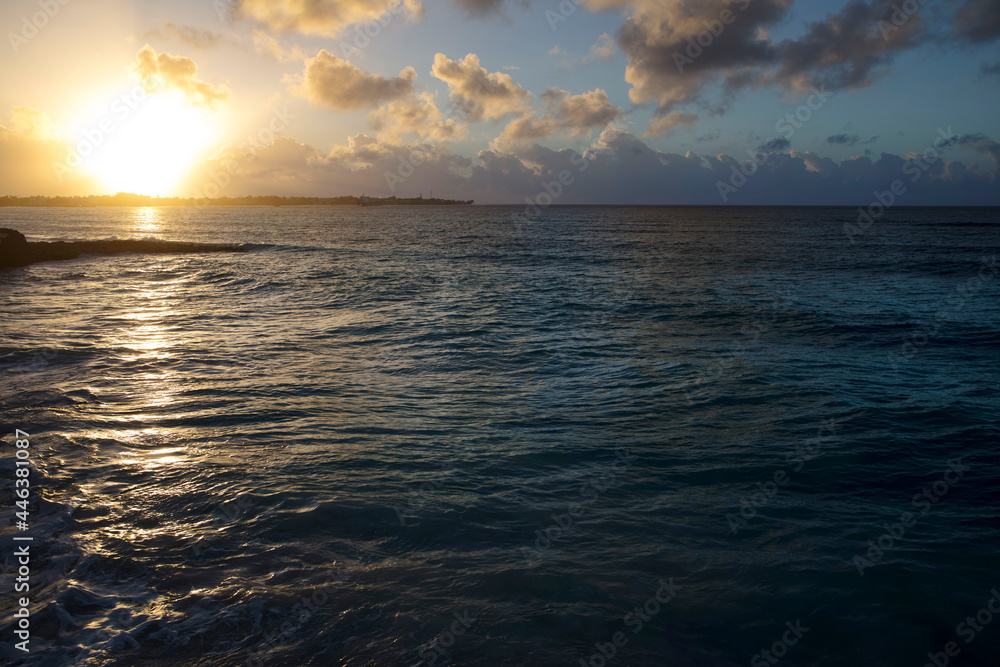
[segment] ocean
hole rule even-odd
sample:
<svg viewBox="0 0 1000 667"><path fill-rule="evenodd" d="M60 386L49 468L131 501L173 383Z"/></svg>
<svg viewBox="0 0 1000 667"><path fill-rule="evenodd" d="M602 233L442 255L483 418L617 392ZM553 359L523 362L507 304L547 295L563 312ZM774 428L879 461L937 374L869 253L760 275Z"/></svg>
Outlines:
<svg viewBox="0 0 1000 667"><path fill-rule="evenodd" d="M1000 665L1000 372L1000 209L893 209L859 232L853 209L553 207L525 222L513 207L252 207L248 208L0 209L0 227L18 228L32 240L140 238L243 244L243 254L87 257L0 273L0 568L0 661L17 665L504 665L679 666ZM21 596L30 596L30 642L17 648ZM29 592L14 592L24 546L30 547ZM31 486L28 506L16 507L21 478Z"/></svg>

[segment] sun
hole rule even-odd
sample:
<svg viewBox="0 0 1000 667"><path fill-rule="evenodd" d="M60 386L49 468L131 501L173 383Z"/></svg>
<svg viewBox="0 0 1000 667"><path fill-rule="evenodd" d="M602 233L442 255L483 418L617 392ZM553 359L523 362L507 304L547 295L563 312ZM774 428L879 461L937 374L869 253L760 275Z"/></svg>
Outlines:
<svg viewBox="0 0 1000 667"><path fill-rule="evenodd" d="M146 195L170 195L212 141L214 134L209 111L189 105L184 95L175 90L146 95L132 105L118 107L120 117L112 131L103 136L101 142L80 168L95 176L112 192L127 192Z"/></svg>

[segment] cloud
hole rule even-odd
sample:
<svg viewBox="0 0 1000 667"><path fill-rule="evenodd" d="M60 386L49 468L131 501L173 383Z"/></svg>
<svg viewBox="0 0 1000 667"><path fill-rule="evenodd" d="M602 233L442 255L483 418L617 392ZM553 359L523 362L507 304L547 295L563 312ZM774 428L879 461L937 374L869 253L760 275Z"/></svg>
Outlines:
<svg viewBox="0 0 1000 667"><path fill-rule="evenodd" d="M1000 76L1000 62L996 62L998 63L988 64L984 63L980 68L980 78L984 78L988 76Z"/></svg>
<svg viewBox="0 0 1000 667"><path fill-rule="evenodd" d="M746 4L746 9L741 11L739 2L727 0L708 0L696 3L649 0L604 0L601 5L605 7L619 6L632 8L632 14L618 32L618 45L627 57L626 80L633 86L629 96L635 104L655 103L662 113L679 104L695 99L704 87L719 77L735 78L756 67L770 64L776 60L776 47L759 29L782 21L791 5L791 0L759 0ZM713 38L707 47L697 46L697 37L706 31L706 23L717 21L725 9L738 16Z"/></svg>
<svg viewBox="0 0 1000 667"><path fill-rule="evenodd" d="M825 141L826 144L831 145L854 146L860 143L864 145L873 143L878 139L878 135L873 136L867 140L863 140L859 135L855 134L840 133L834 135L828 136Z"/></svg>
<svg viewBox="0 0 1000 667"><path fill-rule="evenodd" d="M825 143L832 145L838 145L853 146L861 142L861 137L858 135L849 135L845 133L839 133L841 134L832 135L827 137Z"/></svg>
<svg viewBox="0 0 1000 667"><path fill-rule="evenodd" d="M455 3L469 14L473 16L480 17L499 11L505 0L454 0ZM524 8L530 6L530 0L519 0L519 2Z"/></svg>
<svg viewBox="0 0 1000 667"><path fill-rule="evenodd" d="M969 148L987 156L993 161L994 165L1000 165L1000 144L982 133L976 133L959 136L956 143L964 148Z"/></svg>
<svg viewBox="0 0 1000 667"><path fill-rule="evenodd" d="M363 133L349 138L346 144L334 145L328 153L286 137L278 137L269 145L253 150L228 147L213 159L199 164L189 175L185 184L185 194L192 194L204 188L220 170L226 171L226 165L239 165L239 169L230 170L231 180L223 196L258 195L265 192L288 196L316 196L359 195L363 192L377 196L414 196L434 190L435 196L468 199L472 161L468 158L450 153L445 146L422 143L405 144L381 141Z"/></svg>
<svg viewBox="0 0 1000 667"><path fill-rule="evenodd" d="M229 89L223 85L216 87L209 83L197 79L197 66L192 58L171 55L165 52L157 54L151 46L146 44L137 52L137 61L132 67L132 71L139 75L143 88L148 92L160 92L166 90L177 90L183 93L191 104L212 108L232 97Z"/></svg>
<svg viewBox="0 0 1000 667"><path fill-rule="evenodd" d="M11 131L16 134L28 140L41 141L59 138L61 134L46 114L33 108L22 106L12 107L12 114Z"/></svg>
<svg viewBox="0 0 1000 667"><path fill-rule="evenodd" d="M718 182L730 183L734 168L739 169L741 159L725 155L702 157L692 153L682 154L657 152L629 133L612 127L605 130L592 147L581 155L569 150L553 151L537 145L517 148L508 153L485 151L470 186L508 192L510 199L522 200L543 191L542 184L557 180L562 170L568 170L575 178L558 203L722 204ZM776 153L726 202L731 204L866 205L872 201L872 192L885 190L895 179L903 179L909 189L899 202L911 205L1000 203L1000 171L994 162L988 171L941 159L932 160L916 185L902 170L906 164L903 157L884 153L877 162L865 157L835 161L810 152L794 153ZM967 138L985 154L995 148L995 141L971 134ZM580 157L587 159L586 169L580 172Z"/></svg>
<svg viewBox="0 0 1000 667"><path fill-rule="evenodd" d="M522 142L543 139L557 132L564 132L573 137L583 136L598 128L603 128L622 116L623 110L611 103L606 92L601 88L581 94L573 95L564 90L552 87L540 96L546 106L546 113L542 114L535 112L528 113L510 122L498 139L499 142Z"/></svg>
<svg viewBox="0 0 1000 667"><path fill-rule="evenodd" d="M384 102L400 99L413 93L413 81L417 75L411 66L401 71L398 76L391 78L369 73L323 49L314 58L307 60L304 73L288 80L291 92L316 104L321 104L335 110L349 110L375 107Z"/></svg>
<svg viewBox="0 0 1000 667"><path fill-rule="evenodd" d="M795 0L587 0L583 5L592 11L620 9L628 16L616 35L618 46L627 58L625 80L631 85L630 98L635 105L655 104L658 119L682 105L696 105L716 113L724 112L742 90L769 85L783 90L804 92L815 86L834 91L866 88L890 71L896 56L933 40L959 38L983 43L1000 36L1000 5L994 0L962 0L953 18L955 35L944 36L936 23L918 12L911 15L901 11L898 0L849 0L838 4L822 18L804 24L800 32L782 40L771 37L772 30L788 23ZM615 49L608 35L602 35L583 61L612 57ZM503 0L460 0L459 4L482 14L498 10ZM995 74L996 68L984 65L983 76ZM668 127L669 120L656 120L657 126ZM548 53L560 54L559 46Z"/></svg>
<svg viewBox="0 0 1000 667"><path fill-rule="evenodd" d="M885 73L895 54L918 46L926 35L920 14L914 14L899 27L891 21L895 6L887 0L852 0L837 14L828 15L825 20L811 23L805 35L795 40L786 40L778 45L780 58L778 70L770 77L776 81L805 91L812 86L827 86L835 90L868 87L879 76Z"/></svg>
<svg viewBox="0 0 1000 667"><path fill-rule="evenodd" d="M480 65L479 57L475 54L468 54L463 61L451 60L441 53L436 53L431 73L437 78L445 82L448 86L452 101L460 113L471 121L488 120L497 120L509 114L526 112L531 94L515 83L509 74L499 72L490 73Z"/></svg>
<svg viewBox="0 0 1000 667"><path fill-rule="evenodd" d="M350 26L378 21L385 26L400 14L409 19L419 19L424 12L420 0L237 0L236 9L237 14L251 19L274 30L332 37L337 35Z"/></svg>
<svg viewBox="0 0 1000 667"><path fill-rule="evenodd" d="M567 91L556 88L549 88L541 96L549 112L558 122L561 128L568 130L571 136L580 136L595 128L604 127L620 117L624 111L611 103L606 92L599 88L582 94L572 95Z"/></svg>
<svg viewBox="0 0 1000 667"><path fill-rule="evenodd" d="M221 34L189 26L175 24L169 21L159 30L147 32L145 38L155 37L172 38L194 48L201 49L211 49L231 42L230 38Z"/></svg>
<svg viewBox="0 0 1000 667"><path fill-rule="evenodd" d="M598 39L596 43L590 47L587 61L601 60L606 60L610 59L614 56L616 49L613 37L607 33L603 33Z"/></svg>
<svg viewBox="0 0 1000 667"><path fill-rule="evenodd" d="M698 118L697 114L677 110L664 115L652 118L644 133L645 137L661 136L665 134L675 127L681 125L690 126L694 124Z"/></svg>
<svg viewBox="0 0 1000 667"><path fill-rule="evenodd" d="M527 114L511 121L498 138L500 142L518 142L533 141L546 138L559 129L559 122L551 116L540 116L536 114Z"/></svg>
<svg viewBox="0 0 1000 667"><path fill-rule="evenodd" d="M201 164L192 175L191 189L204 185L226 157L238 159L241 167L225 194L234 195L270 193L289 196L304 195L358 194L414 196L434 190L435 195L484 203L522 203L544 191L544 184L558 181L565 170L574 177L559 199L559 204L722 204L718 183L728 183L744 158L658 152L630 133L612 126L605 129L590 148L580 153L571 149L554 150L535 144L520 144L481 151L474 159L452 154L443 145L392 142L360 134L326 152L281 136L252 155L233 147L216 160ZM903 170L906 158L884 152L876 161L866 155L837 161L809 152L774 153L735 194L729 193L728 204L793 205L868 205L875 191L884 191L895 179L903 180L908 189L898 202L907 205L1000 205L1000 167L991 161L988 169L939 158L929 161L916 184ZM997 143L985 135L973 133L954 137L954 145L962 144L985 155L997 150Z"/></svg>
<svg viewBox="0 0 1000 667"><path fill-rule="evenodd" d="M254 29L252 32L252 38L255 49L259 54L270 56L279 62L285 62L302 60L306 60L308 57L304 50L298 45L294 45L286 49L272 36L262 30Z"/></svg>
<svg viewBox="0 0 1000 667"><path fill-rule="evenodd" d="M956 10L954 18L954 25L957 32L960 36L974 42L987 42L996 39L1000 34L1000 4L994 0L968 0Z"/></svg>
<svg viewBox="0 0 1000 667"><path fill-rule="evenodd" d="M777 138L773 138L763 143L758 147L758 151L769 153L785 151L791 147L791 143L789 139L781 137Z"/></svg>
<svg viewBox="0 0 1000 667"><path fill-rule="evenodd" d="M369 125L379 133L379 139L398 143L402 134L407 133L415 134L426 140L437 142L442 142L464 138L467 128L451 119L446 120L434 101L434 97L427 92L391 102L369 115Z"/></svg>
<svg viewBox="0 0 1000 667"><path fill-rule="evenodd" d="M839 10L807 25L800 36L775 42L769 31L787 19L794 0L706 0L699 2L682 2L678 0L591 0L587 6L593 9L626 8L631 14L617 33L618 45L627 57L626 80L631 84L630 99L636 104L655 104L660 115L682 104L695 103L716 110L723 109L741 89L769 84L783 89L804 91L815 85L836 90L866 87L886 72L896 54L919 45L928 36L919 13L898 26L891 23L893 0L850 0ZM706 95L719 83L722 98L711 102ZM887 30L877 29L882 20L889 21Z"/></svg>
<svg viewBox="0 0 1000 667"><path fill-rule="evenodd" d="M695 141L700 143L705 142L714 141L718 139L721 135L721 131L715 130L717 131L713 131L705 133L696 137Z"/></svg>

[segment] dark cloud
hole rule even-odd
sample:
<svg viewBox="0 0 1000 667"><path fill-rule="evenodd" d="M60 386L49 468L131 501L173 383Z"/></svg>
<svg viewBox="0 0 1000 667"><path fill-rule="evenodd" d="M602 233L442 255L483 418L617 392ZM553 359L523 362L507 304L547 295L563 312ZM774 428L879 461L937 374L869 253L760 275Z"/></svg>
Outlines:
<svg viewBox="0 0 1000 667"><path fill-rule="evenodd" d="M652 204L722 204L718 183L729 183L745 158L724 155L703 157L690 153L685 155L657 152L629 133L609 128L592 148L581 155L588 160L586 171L580 172L579 155L572 151L553 151L536 145L510 154L491 153L474 172L473 183L479 189L507 187L512 199L543 192L541 184L556 179L562 170L569 170L575 179L558 203L637 202ZM871 203L874 191L884 191L895 180L904 180L909 190L900 201L913 205L1000 202L997 165L988 172L938 158L928 163L914 187L911 177L913 166L902 157L885 153L876 161L863 157L837 161L808 152L776 153L734 193L727 192L728 204L807 204L854 205Z"/></svg>
<svg viewBox="0 0 1000 667"><path fill-rule="evenodd" d="M628 59L626 79L633 87L630 95L633 102L639 104L655 102L661 113L697 97L705 85L718 76L735 78L754 68L772 64L778 56L775 46L761 30L782 21L792 4L792 0L743 0L737 3L726 0L712 0L696 3L670 3L666 6L657 0L622 1L613 4L633 7L633 13L618 32L619 46ZM720 16L727 11L735 17L728 26L720 23ZM710 42L706 47L699 46L696 40L704 32ZM717 37L707 32L706 22L716 24Z"/></svg>
<svg viewBox="0 0 1000 667"><path fill-rule="evenodd" d="M703 142L714 141L718 139L721 135L721 131L713 131L697 136L694 140L699 143Z"/></svg>
<svg viewBox="0 0 1000 667"><path fill-rule="evenodd" d="M915 164L900 156L882 152L876 161L866 155L838 161L809 152L776 152L734 192L726 191L726 202L720 196L720 183L729 184L746 163L746 156L682 154L658 152L630 133L609 126L587 151L554 150L535 144L482 151L474 160L449 153L443 145L387 143L364 135L353 136L347 145L335 146L327 153L285 138L277 138L272 146L258 150L254 159L232 179L231 193L317 194L335 191L406 195L434 189L436 195L488 203L517 203L535 197L568 171L572 179L555 202L561 204L629 203L634 204L705 204L866 205L898 179L908 188L898 201L906 205L1000 205L1000 167L994 160L984 167L934 157L925 159L917 181L912 180ZM1000 147L986 135L971 134L954 137L986 155L998 156ZM195 177L207 178L218 165L207 162ZM419 156L419 167L403 170L400 165L417 162L412 156ZM401 181L386 174L409 174ZM396 183L396 191L389 191L388 182Z"/></svg>
<svg viewBox="0 0 1000 667"><path fill-rule="evenodd" d="M894 16L897 4L888 0L851 0L839 13L829 15L822 21L811 23L803 36L793 40L785 40L780 45L780 66L773 76L774 81L800 89L806 89L813 85L824 85L834 89L859 88L871 85L877 76L884 73L896 53L917 47L925 35L924 23L919 14L914 14L903 20Z"/></svg>
<svg viewBox="0 0 1000 667"><path fill-rule="evenodd" d="M993 161L994 165L1000 165L1000 144L982 133L961 135L958 139L958 144L964 148L972 149L988 157Z"/></svg>
<svg viewBox="0 0 1000 667"><path fill-rule="evenodd" d="M985 42L995 40L1000 34L1000 3L995 0L968 0L956 11L954 19L955 29L959 35L973 42Z"/></svg>
<svg viewBox="0 0 1000 667"><path fill-rule="evenodd" d="M897 54L916 47L930 37L920 13L902 15L895 0L851 0L838 11L807 25L802 36L777 42L770 37L769 30L787 19L794 0L713 0L665 3L661 0L600 0L592 8L622 7L633 11L618 33L619 46L628 59L626 79L633 86L629 96L635 104L655 103L659 114L685 103L694 103L719 111L724 109L742 89L770 84L786 89L806 91L815 86L835 90L867 87L886 72ZM716 101L705 99L708 89L720 82L723 98Z"/></svg>
<svg viewBox="0 0 1000 667"><path fill-rule="evenodd" d="M769 153L788 150L791 146L790 140L786 138L773 138L759 146L757 150Z"/></svg>
<svg viewBox="0 0 1000 667"><path fill-rule="evenodd" d="M845 133L827 136L825 143L832 145L840 145L853 146L861 142L861 137L858 135L849 135Z"/></svg>
<svg viewBox="0 0 1000 667"><path fill-rule="evenodd" d="M505 4L506 0L454 0L455 4L462 8L470 15L479 17L500 11L501 6ZM530 6L530 0L516 0L516 2L524 7Z"/></svg>
<svg viewBox="0 0 1000 667"><path fill-rule="evenodd" d="M980 68L980 78L984 78L990 76L996 76L1000 77L1000 62L991 64L984 63Z"/></svg>
<svg viewBox="0 0 1000 667"><path fill-rule="evenodd" d="M942 139L938 144L938 148L948 148L956 146L965 147L974 146L991 141L988 136L982 133L970 133L962 134L952 133L950 127L947 132L947 138Z"/></svg>
<svg viewBox="0 0 1000 667"><path fill-rule="evenodd" d="M825 143L829 145L833 145L854 146L858 144L866 145L874 143L879 137L875 135L865 141L857 134L840 133L826 137Z"/></svg>

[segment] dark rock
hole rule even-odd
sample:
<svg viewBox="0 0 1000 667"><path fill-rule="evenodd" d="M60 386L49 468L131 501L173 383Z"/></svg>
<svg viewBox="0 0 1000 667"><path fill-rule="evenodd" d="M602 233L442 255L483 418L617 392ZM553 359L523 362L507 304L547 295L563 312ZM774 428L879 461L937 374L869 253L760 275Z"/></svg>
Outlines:
<svg viewBox="0 0 1000 667"><path fill-rule="evenodd" d="M111 255L125 253L154 254L172 254L218 252L245 252L244 248L236 246L172 242L162 241L124 240L72 242L44 242L28 243L22 233L12 229L0 229L0 269L26 266L38 262L76 259L82 255Z"/></svg>
<svg viewBox="0 0 1000 667"><path fill-rule="evenodd" d="M31 263L29 245L24 235L15 230L7 228L0 228L0 269L12 267L26 266Z"/></svg>

